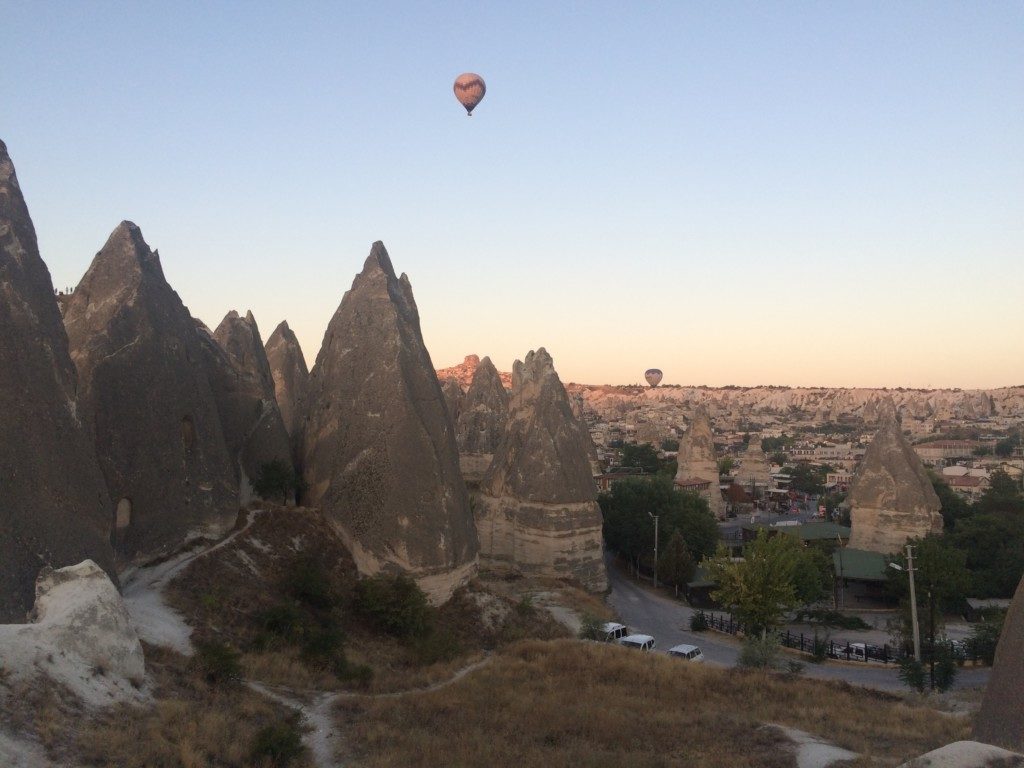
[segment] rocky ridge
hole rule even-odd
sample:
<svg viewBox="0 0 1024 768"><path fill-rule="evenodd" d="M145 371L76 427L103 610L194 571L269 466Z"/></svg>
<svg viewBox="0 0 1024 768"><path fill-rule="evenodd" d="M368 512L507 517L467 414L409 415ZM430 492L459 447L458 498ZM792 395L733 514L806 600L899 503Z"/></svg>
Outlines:
<svg viewBox="0 0 1024 768"><path fill-rule="evenodd" d="M114 575L114 557L109 541L111 514L110 502L77 392L77 375L48 270L40 257L34 228L6 145L0 140L0 436L0 622L22 620L33 603L35 578L43 566L62 567L90 558Z"/></svg>
<svg viewBox="0 0 1024 768"><path fill-rule="evenodd" d="M310 377L302 463L307 490L305 504L320 505L349 547L361 573L371 574L386 570L404 571L414 577L433 602L441 603L476 573L478 542L465 485L460 474L453 425L421 333L418 312L407 276L397 277L383 243L377 242L331 321Z"/></svg>
<svg viewBox="0 0 1024 768"><path fill-rule="evenodd" d="M484 477L477 500L482 562L494 569L577 580L588 590L602 591L608 586L602 555L602 521L588 457L589 435L575 415L548 353L542 347L515 364L506 432Z"/></svg>
<svg viewBox="0 0 1024 768"><path fill-rule="evenodd" d="M72 357L78 370L82 404L95 426L96 449L108 490L116 505L113 541L117 554L126 561L155 556L177 548L190 536L218 536L232 526L237 514L238 491L234 466L226 447L214 395L203 364L203 350L190 313L164 278L158 253L150 250L138 226L125 220L113 232L69 299L64 319Z"/></svg>
<svg viewBox="0 0 1024 768"><path fill-rule="evenodd" d="M898 550L907 540L942 531L941 505L921 460L903 434L893 404L889 402L881 414L882 425L867 449L850 485L847 501L851 510L851 533L849 544L851 548L890 554Z"/></svg>

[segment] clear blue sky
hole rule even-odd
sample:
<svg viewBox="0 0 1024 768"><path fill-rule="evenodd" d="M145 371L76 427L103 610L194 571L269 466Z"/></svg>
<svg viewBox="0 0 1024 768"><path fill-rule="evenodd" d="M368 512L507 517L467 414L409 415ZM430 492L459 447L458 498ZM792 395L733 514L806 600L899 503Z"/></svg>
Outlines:
<svg viewBox="0 0 1024 768"><path fill-rule="evenodd" d="M397 269L411 278L433 362L449 366L468 353L489 354L502 369L537 345L549 348L564 381L636 383L650 365L665 369L665 383L990 387L1024 383L1024 10L1022 2L668 3L30 3L1 0L0 133L13 156L55 285L75 284L119 220L134 220L161 255L166 275L195 315L214 326L228 309L253 310L265 336L285 317L296 331L312 366L328 321L376 238L385 241ZM485 77L489 92L470 120L455 102L450 82L467 69Z"/></svg>

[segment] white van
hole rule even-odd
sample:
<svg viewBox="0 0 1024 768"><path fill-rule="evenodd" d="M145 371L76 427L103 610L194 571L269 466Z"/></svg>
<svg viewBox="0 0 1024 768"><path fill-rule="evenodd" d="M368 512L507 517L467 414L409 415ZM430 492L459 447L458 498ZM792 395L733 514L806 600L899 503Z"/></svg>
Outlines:
<svg viewBox="0 0 1024 768"><path fill-rule="evenodd" d="M607 622L600 627L601 637L604 642L614 642L630 634L628 627L622 624L614 622Z"/></svg>
<svg viewBox="0 0 1024 768"><path fill-rule="evenodd" d="M671 648L667 651L668 655L690 661L696 663L700 663L704 661L704 657L700 648L696 646L687 644L681 644Z"/></svg>
<svg viewBox="0 0 1024 768"><path fill-rule="evenodd" d="M618 640L619 644L629 648L633 648L644 651L650 651L654 649L655 645L655 641L653 637L649 635L639 634L625 636Z"/></svg>

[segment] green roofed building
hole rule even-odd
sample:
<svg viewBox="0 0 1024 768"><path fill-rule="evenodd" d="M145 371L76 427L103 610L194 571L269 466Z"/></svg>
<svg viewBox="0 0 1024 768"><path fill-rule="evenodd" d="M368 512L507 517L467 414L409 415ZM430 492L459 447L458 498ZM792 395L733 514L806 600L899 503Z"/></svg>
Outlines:
<svg viewBox="0 0 1024 768"><path fill-rule="evenodd" d="M878 552L847 548L837 548L832 554L836 583L836 605L840 608L871 607L878 604L892 602L885 592L888 564L891 558Z"/></svg>

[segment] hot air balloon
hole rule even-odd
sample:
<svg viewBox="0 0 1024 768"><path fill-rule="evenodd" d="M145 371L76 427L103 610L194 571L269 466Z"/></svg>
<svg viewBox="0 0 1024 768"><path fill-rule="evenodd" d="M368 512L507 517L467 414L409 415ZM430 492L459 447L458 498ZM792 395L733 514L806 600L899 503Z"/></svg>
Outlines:
<svg viewBox="0 0 1024 768"><path fill-rule="evenodd" d="M659 369L652 368L645 371L645 379L652 388L657 387L663 377L663 372Z"/></svg>
<svg viewBox="0 0 1024 768"><path fill-rule="evenodd" d="M483 79L475 73L463 73L456 78L453 88L456 98L465 108L469 117L473 110L483 98L486 92L486 86Z"/></svg>

